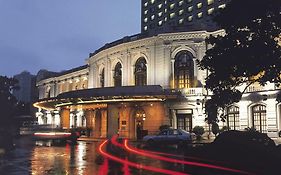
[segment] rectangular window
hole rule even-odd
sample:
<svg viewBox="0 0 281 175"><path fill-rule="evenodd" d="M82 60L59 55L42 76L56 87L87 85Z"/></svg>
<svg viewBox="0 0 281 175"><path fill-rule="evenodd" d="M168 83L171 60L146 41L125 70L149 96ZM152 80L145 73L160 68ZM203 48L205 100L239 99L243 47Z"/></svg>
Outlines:
<svg viewBox="0 0 281 175"><path fill-rule="evenodd" d="M175 5L174 3L172 4L170 4L170 9L174 9Z"/></svg>
<svg viewBox="0 0 281 175"><path fill-rule="evenodd" d="M188 12L192 12L193 8L193 6L189 6L191 7L188 7Z"/></svg>
<svg viewBox="0 0 281 175"><path fill-rule="evenodd" d="M189 22L191 22L193 18L193 16L189 16L188 19Z"/></svg>
<svg viewBox="0 0 281 175"><path fill-rule="evenodd" d="M198 9L202 8L202 3L198 3L197 6Z"/></svg>
<svg viewBox="0 0 281 175"><path fill-rule="evenodd" d="M181 0L180 2L179 0L179 4L178 2L179 6L182 6L184 2L183 1L184 0Z"/></svg>
<svg viewBox="0 0 281 175"><path fill-rule="evenodd" d="M203 13L201 12L197 14L198 19L199 18L202 18Z"/></svg>
<svg viewBox="0 0 281 175"><path fill-rule="evenodd" d="M214 8L210 8L209 10L208 8L208 15L209 15L213 14L214 10Z"/></svg>
<svg viewBox="0 0 281 175"><path fill-rule="evenodd" d="M175 17L175 13L172 13L169 15L171 20L173 18Z"/></svg>
<svg viewBox="0 0 281 175"><path fill-rule="evenodd" d="M207 0L207 4L210 5L214 3L214 0Z"/></svg>
<svg viewBox="0 0 281 175"><path fill-rule="evenodd" d="M182 15L184 12L184 10L182 9L180 10L179 11L179 15Z"/></svg>
<svg viewBox="0 0 281 175"><path fill-rule="evenodd" d="M183 24L184 20L185 19L181 19L178 21L179 24Z"/></svg>
<svg viewBox="0 0 281 175"><path fill-rule="evenodd" d="M182 129L186 131L191 131L192 129L192 116L189 114L176 114L177 118L177 127L178 129Z"/></svg>
<svg viewBox="0 0 281 175"><path fill-rule="evenodd" d="M222 4L217 7L220 9L226 8L224 7L227 5L224 4Z"/></svg>

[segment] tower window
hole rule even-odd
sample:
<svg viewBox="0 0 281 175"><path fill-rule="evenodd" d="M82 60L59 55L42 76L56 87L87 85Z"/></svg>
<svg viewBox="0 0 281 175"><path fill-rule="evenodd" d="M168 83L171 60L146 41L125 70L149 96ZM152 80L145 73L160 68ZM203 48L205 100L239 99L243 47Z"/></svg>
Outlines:
<svg viewBox="0 0 281 175"><path fill-rule="evenodd" d="M214 0L207 0L207 4L210 5L214 3Z"/></svg>
<svg viewBox="0 0 281 175"><path fill-rule="evenodd" d="M177 22L179 22L179 24L183 24L184 20L185 19L181 19Z"/></svg>
<svg viewBox="0 0 281 175"><path fill-rule="evenodd" d="M197 16L198 18L202 18L203 14L202 12L198 13Z"/></svg>
<svg viewBox="0 0 281 175"><path fill-rule="evenodd" d="M224 4L222 4L217 7L220 9L226 8L224 7L227 5Z"/></svg>
<svg viewBox="0 0 281 175"><path fill-rule="evenodd" d="M184 11L182 8L179 12L179 15L181 15L185 12Z"/></svg>
<svg viewBox="0 0 281 175"><path fill-rule="evenodd" d="M213 14L214 10L214 8L210 8L209 10L208 8L208 13L209 15Z"/></svg>
<svg viewBox="0 0 281 175"><path fill-rule="evenodd" d="M182 1L184 0L182 0L178 3L180 7L181 6L182 6L184 2Z"/></svg>
<svg viewBox="0 0 281 175"><path fill-rule="evenodd" d="M175 5L174 3L170 5L170 9L174 9Z"/></svg>

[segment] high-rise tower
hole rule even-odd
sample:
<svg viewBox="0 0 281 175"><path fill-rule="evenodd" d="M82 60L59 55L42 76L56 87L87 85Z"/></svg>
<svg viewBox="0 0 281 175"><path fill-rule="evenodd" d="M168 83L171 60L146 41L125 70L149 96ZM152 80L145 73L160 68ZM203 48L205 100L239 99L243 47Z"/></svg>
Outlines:
<svg viewBox="0 0 281 175"><path fill-rule="evenodd" d="M217 29L216 25L212 22L211 17L217 9L225 7L227 0L142 0L141 29L142 33L146 33L151 36L156 34L173 32L192 31L202 30L213 31Z"/></svg>

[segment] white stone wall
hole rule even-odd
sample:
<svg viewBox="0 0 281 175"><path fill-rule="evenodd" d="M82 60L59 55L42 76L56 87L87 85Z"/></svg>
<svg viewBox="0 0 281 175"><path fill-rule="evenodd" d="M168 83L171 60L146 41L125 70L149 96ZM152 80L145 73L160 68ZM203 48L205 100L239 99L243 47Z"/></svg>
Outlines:
<svg viewBox="0 0 281 175"><path fill-rule="evenodd" d="M43 80L37 83L39 90L39 99L46 98L46 90L50 88L50 94L52 98L63 92L70 91L76 89L69 89L70 82L82 82L86 80L87 84L87 88L100 88L100 75L103 68L105 69L105 87L114 87L114 82L113 75L115 66L119 61L122 66L122 86L135 86L134 70L137 59L144 57L147 62L147 85L160 85L164 88L168 89L173 88L174 66L174 61L176 54L183 50L189 51L194 56L194 76L204 85L207 74L206 70L199 70L195 61L197 59L201 60L207 50L210 46L206 46L204 39L211 34L215 35L222 34L222 30L213 33L209 33L205 31L199 31L197 32L189 32L179 33L161 34L157 36L137 40L121 44L102 50L90 57L87 61L89 68L81 70L60 76ZM280 111L280 106L276 101L276 87L272 84L267 84L264 88L257 85L253 85L248 88L243 98L239 103L235 104L239 108L240 124L240 131L252 126L252 118L251 107L256 104L263 104L266 106L267 126L267 130L273 138L281 128ZM183 89L183 93L186 94L186 101L182 101L166 105L169 109L173 127L176 128L176 116L175 111L178 109L188 109L192 110L192 125L207 126L204 120L206 116L204 112L203 104L206 99L207 92L202 88L192 88L188 89ZM252 99L246 96L256 91L260 95L266 95L269 97L265 100L261 99ZM241 90L246 86L240 86ZM220 126L227 125L220 123ZM79 87L81 90L81 83Z"/></svg>

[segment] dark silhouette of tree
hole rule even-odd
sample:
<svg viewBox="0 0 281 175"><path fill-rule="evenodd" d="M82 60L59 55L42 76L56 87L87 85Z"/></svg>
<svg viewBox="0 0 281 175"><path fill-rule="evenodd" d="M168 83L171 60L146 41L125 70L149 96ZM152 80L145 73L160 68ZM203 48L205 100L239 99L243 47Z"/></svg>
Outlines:
<svg viewBox="0 0 281 175"><path fill-rule="evenodd" d="M208 71L208 75L206 79L206 88L213 92L211 98L206 104L207 120L209 123L218 122L217 111L220 109L225 109L225 107L240 100L247 87L256 82L263 86L269 82L279 85L281 80L281 43L280 45L281 31L280 29L281 25L281 0L232 0L227 4L225 8L218 11L213 18L219 27L225 30L225 34L218 36L211 36L205 40L211 47L206 53L202 60L198 62L199 67Z"/></svg>
<svg viewBox="0 0 281 175"><path fill-rule="evenodd" d="M0 76L0 118L1 122L0 123L0 127L8 127L12 124L14 115L15 115L15 111L17 111L18 104L17 99L13 96L11 92L14 90L16 90L20 87L17 86L18 81L17 80L13 78L9 78L5 76Z"/></svg>

